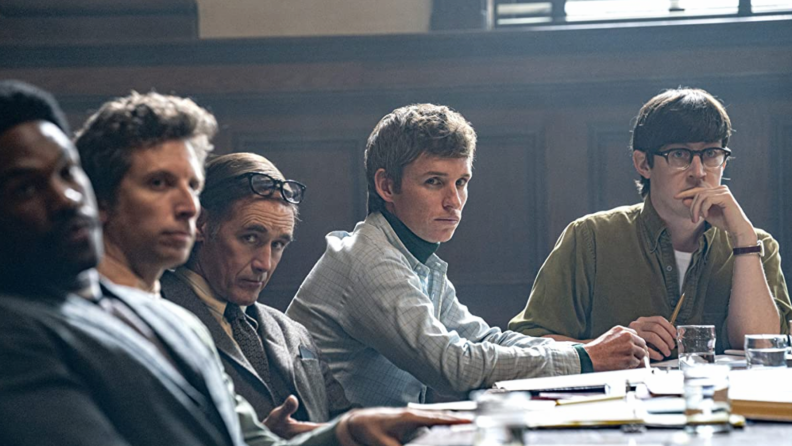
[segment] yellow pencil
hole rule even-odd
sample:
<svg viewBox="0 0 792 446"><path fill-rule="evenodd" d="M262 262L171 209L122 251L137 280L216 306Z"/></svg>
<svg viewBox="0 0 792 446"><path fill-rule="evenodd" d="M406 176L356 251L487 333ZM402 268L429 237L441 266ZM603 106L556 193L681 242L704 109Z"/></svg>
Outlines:
<svg viewBox="0 0 792 446"><path fill-rule="evenodd" d="M674 325L683 303L685 298L685 293L682 293L682 294L672 314L670 321L669 321L671 325Z"/></svg>

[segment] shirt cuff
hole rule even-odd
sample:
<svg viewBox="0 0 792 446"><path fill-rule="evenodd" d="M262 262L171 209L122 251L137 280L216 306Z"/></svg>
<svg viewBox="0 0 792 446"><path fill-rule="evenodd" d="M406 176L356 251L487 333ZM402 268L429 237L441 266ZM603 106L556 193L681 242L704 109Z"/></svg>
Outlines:
<svg viewBox="0 0 792 446"><path fill-rule="evenodd" d="M574 347L579 357L581 369L581 373L593 373L594 371L593 365L591 359L589 355L585 350L582 344L575 344Z"/></svg>

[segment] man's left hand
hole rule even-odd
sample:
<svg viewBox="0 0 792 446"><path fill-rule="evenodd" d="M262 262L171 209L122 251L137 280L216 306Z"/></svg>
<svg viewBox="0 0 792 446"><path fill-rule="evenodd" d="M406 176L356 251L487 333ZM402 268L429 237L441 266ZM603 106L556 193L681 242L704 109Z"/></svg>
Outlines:
<svg viewBox="0 0 792 446"><path fill-rule="evenodd" d="M400 446L404 436L420 427L438 425L460 424L469 423L471 419L449 414L408 409L386 408L371 408L350 411L342 417L337 427L336 435L343 446Z"/></svg>
<svg viewBox="0 0 792 446"><path fill-rule="evenodd" d="M263 420L263 424L271 431L282 438L289 439L295 436L315 429L323 425L319 423L305 422L297 421L291 417L299 407L299 403L297 399L294 395L290 395L283 404L273 409L267 417Z"/></svg>

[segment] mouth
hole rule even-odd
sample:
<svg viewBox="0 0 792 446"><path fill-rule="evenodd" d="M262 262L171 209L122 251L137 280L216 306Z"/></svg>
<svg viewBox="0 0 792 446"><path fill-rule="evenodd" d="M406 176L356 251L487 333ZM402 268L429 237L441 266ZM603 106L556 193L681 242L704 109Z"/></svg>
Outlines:
<svg viewBox="0 0 792 446"><path fill-rule="evenodd" d="M192 233L188 231L180 230L169 230L162 233L164 239L167 244L180 245L191 243L194 237Z"/></svg>
<svg viewBox="0 0 792 446"><path fill-rule="evenodd" d="M456 217L448 217L444 218L438 218L434 220L442 224L451 224L455 225L459 223L460 219Z"/></svg>
<svg viewBox="0 0 792 446"><path fill-rule="evenodd" d="M266 278L260 280L256 279L240 279L239 284L242 288L250 290L256 290L260 289L264 287Z"/></svg>
<svg viewBox="0 0 792 446"><path fill-rule="evenodd" d="M66 241L70 244L77 244L87 241L91 236L95 228L99 227L98 221L92 218L85 216L77 216L70 220L63 226L61 239Z"/></svg>

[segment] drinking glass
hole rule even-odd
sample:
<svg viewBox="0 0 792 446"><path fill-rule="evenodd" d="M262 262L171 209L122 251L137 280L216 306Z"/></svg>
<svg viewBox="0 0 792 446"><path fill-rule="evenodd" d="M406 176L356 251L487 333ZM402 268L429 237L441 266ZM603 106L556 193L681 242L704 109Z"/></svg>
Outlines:
<svg viewBox="0 0 792 446"><path fill-rule="evenodd" d="M679 358L679 365L681 370L698 365L705 364L713 364L715 361L715 349L716 337L714 325L681 325L677 327L677 339Z"/></svg>
<svg viewBox="0 0 792 446"><path fill-rule="evenodd" d="M786 368L786 356L788 345L787 335L768 335L745 335L744 348L747 368L751 369L762 368Z"/></svg>

